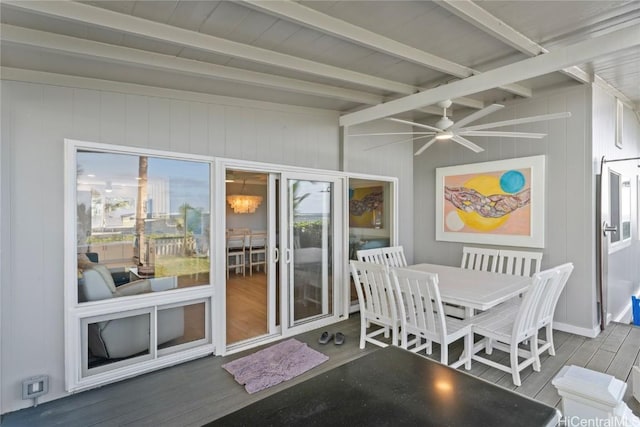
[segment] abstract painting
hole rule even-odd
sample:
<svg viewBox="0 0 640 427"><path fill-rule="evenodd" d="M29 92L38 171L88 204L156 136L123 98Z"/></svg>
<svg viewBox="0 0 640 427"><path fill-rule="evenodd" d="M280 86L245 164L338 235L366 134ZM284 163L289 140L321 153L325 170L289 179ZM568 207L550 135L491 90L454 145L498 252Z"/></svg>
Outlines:
<svg viewBox="0 0 640 427"><path fill-rule="evenodd" d="M436 169L436 240L541 248L544 247L544 177L545 156L540 156L529 157L439 168Z"/></svg>
<svg viewBox="0 0 640 427"><path fill-rule="evenodd" d="M349 194L349 226L363 228L383 228L382 214L383 214L383 186L376 186L374 187L367 187L350 189Z"/></svg>

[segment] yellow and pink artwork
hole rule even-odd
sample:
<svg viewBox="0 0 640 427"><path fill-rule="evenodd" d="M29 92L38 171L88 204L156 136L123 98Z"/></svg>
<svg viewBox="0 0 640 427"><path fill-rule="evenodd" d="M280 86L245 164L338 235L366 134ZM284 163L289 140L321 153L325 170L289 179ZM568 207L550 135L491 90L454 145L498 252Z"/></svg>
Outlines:
<svg viewBox="0 0 640 427"><path fill-rule="evenodd" d="M453 175L444 177L444 229L448 232L481 233L528 236L531 232L531 189L530 185L531 177L531 168L523 168L490 172Z"/></svg>

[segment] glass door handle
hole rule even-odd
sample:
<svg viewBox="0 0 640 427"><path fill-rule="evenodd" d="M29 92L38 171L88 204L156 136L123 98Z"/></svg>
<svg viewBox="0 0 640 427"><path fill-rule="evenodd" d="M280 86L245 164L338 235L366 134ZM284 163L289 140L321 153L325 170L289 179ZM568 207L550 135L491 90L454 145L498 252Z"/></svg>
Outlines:
<svg viewBox="0 0 640 427"><path fill-rule="evenodd" d="M288 265L291 261L291 249L287 248L286 250L285 248L286 253L286 257L285 261Z"/></svg>
<svg viewBox="0 0 640 427"><path fill-rule="evenodd" d="M603 224L602 233L606 236L607 233L616 233L617 231L617 226L608 225L605 221Z"/></svg>
<svg viewBox="0 0 640 427"><path fill-rule="evenodd" d="M279 250L278 248L274 248L273 255L273 262L276 263L279 261Z"/></svg>

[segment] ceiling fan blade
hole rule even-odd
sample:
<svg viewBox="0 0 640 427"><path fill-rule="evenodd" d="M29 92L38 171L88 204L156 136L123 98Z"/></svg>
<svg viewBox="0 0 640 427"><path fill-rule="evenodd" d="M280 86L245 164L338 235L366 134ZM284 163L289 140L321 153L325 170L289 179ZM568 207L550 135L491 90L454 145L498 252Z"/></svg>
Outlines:
<svg viewBox="0 0 640 427"><path fill-rule="evenodd" d="M571 112L564 112L562 113L558 113L542 115L510 120L504 121L471 126L461 129L465 131L472 130L477 130L513 125L542 121L558 119L571 117Z"/></svg>
<svg viewBox="0 0 640 427"><path fill-rule="evenodd" d="M436 142L436 138L434 137L414 153L414 156L418 156L419 155L432 145L432 144Z"/></svg>
<svg viewBox="0 0 640 427"><path fill-rule="evenodd" d="M386 132L384 133L373 133L351 134L347 135L350 136L359 137L362 136L376 136L397 135L434 135L435 132Z"/></svg>
<svg viewBox="0 0 640 427"><path fill-rule="evenodd" d="M503 108L504 106L500 104L492 104L467 116L455 123L448 129L451 130L459 129L465 125L494 112Z"/></svg>
<svg viewBox="0 0 640 427"><path fill-rule="evenodd" d="M442 131L439 128L414 122L401 119L393 118L386 118L386 120L392 121L400 123L407 124L417 127L428 129L437 132Z"/></svg>
<svg viewBox="0 0 640 427"><path fill-rule="evenodd" d="M516 138L520 138L541 139L547 135L543 133L513 132L490 131L461 131L457 134L467 136L476 136L499 137Z"/></svg>
<svg viewBox="0 0 640 427"><path fill-rule="evenodd" d="M414 138L410 138L392 142L382 144L364 149L363 151L368 151L384 147L413 141L426 138L432 137L432 135L425 135L427 136L422 136Z"/></svg>
<svg viewBox="0 0 640 427"><path fill-rule="evenodd" d="M454 135L451 139L456 142L473 151L477 153L484 151L484 149L483 148L468 140L458 135Z"/></svg>

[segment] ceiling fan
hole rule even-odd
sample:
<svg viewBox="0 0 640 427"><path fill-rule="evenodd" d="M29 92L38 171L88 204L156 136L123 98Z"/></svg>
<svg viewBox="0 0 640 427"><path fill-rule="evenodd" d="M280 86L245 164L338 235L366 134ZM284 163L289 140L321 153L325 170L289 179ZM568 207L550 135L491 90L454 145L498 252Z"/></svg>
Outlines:
<svg viewBox="0 0 640 427"><path fill-rule="evenodd" d="M443 109L443 116L432 126L396 118L386 118L386 120L407 124L429 130L425 132L396 132L352 134L348 136L412 135L422 135L369 148L368 150L379 148L390 145L403 143L421 139L431 138L428 142L415 152L416 157L438 140L452 140L477 153L484 151L484 149L464 137L469 136L501 137L516 138L523 138L540 139L547 135L542 133L483 130L506 126L571 117L571 113L567 112L541 115L464 127L470 123L505 107L499 104L492 104L469 115L457 122L453 122L447 115L447 109L453 104L449 99L436 104Z"/></svg>

